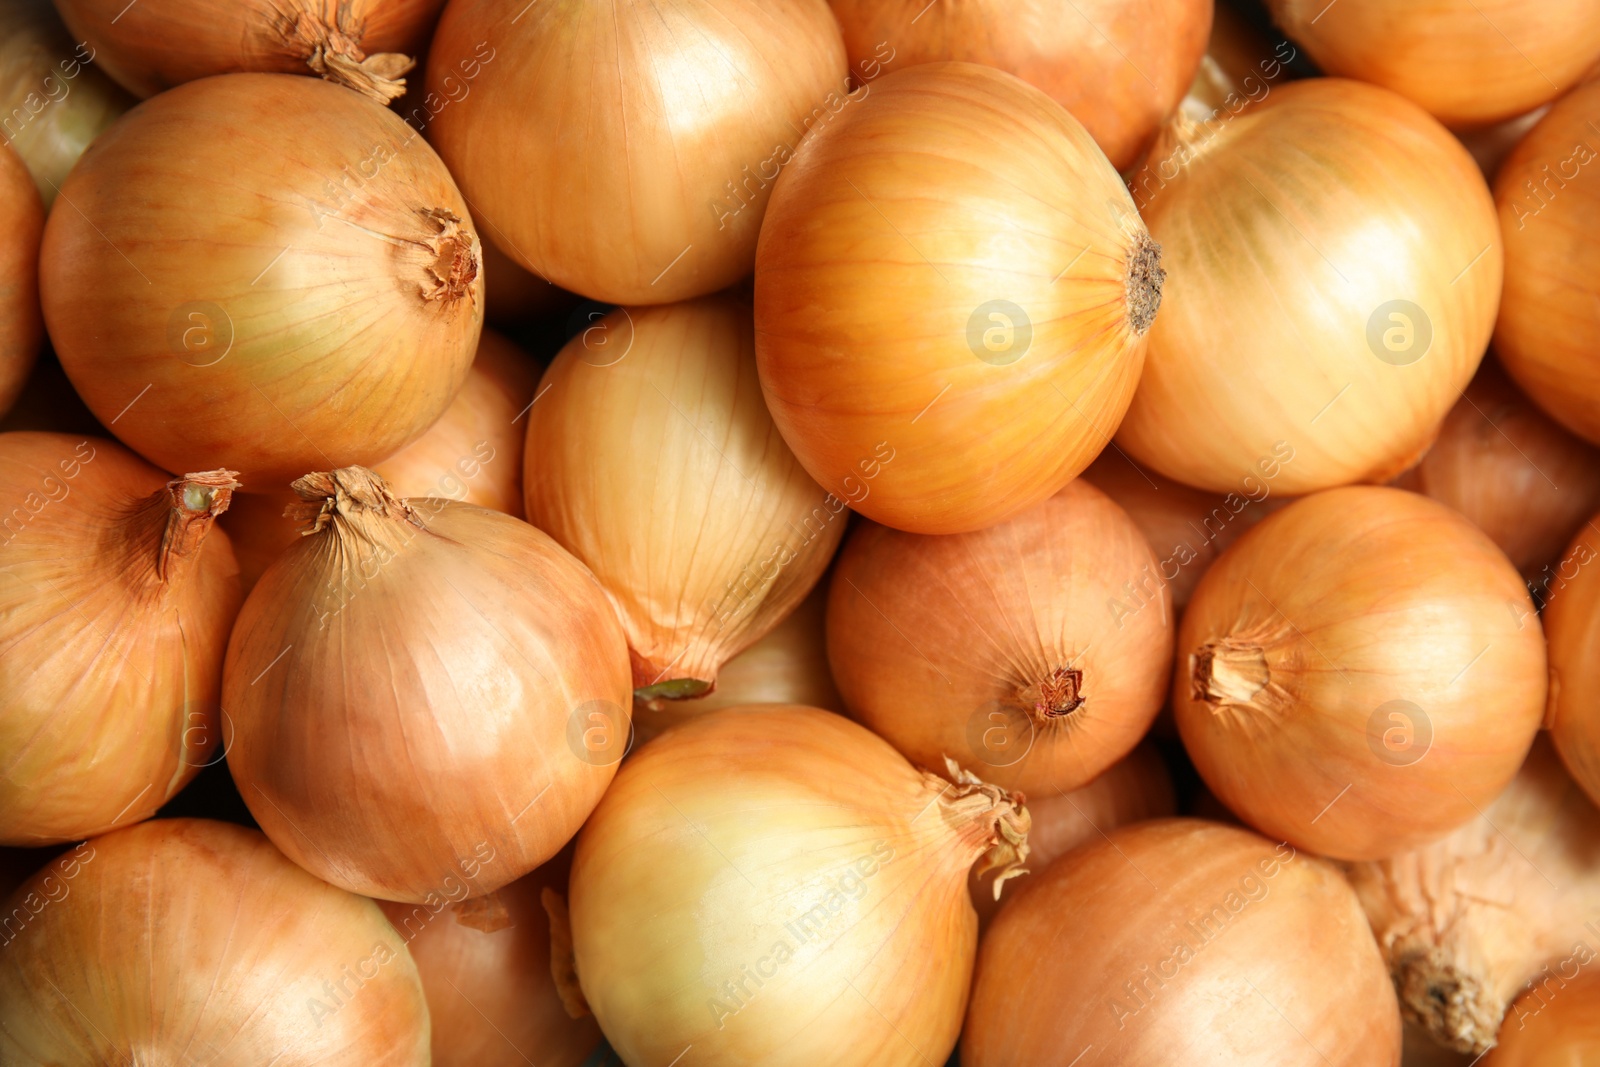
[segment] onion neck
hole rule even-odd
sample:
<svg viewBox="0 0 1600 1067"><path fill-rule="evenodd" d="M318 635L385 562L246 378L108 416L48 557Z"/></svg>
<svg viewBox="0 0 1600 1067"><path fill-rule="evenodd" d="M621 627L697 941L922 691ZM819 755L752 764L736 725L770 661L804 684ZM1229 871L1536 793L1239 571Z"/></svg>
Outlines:
<svg viewBox="0 0 1600 1067"><path fill-rule="evenodd" d="M1490 989L1469 970L1456 966L1446 951L1437 945L1410 950L1392 961L1391 968L1403 1015L1426 1030L1434 1039L1460 1053L1481 1055L1493 1045L1507 1005L1516 992Z"/></svg>
<svg viewBox="0 0 1600 1067"><path fill-rule="evenodd" d="M303 59L311 70L325 79L352 89L385 106L406 92L404 75L416 65L411 58L395 53L365 54L360 45L365 25L350 20L348 4L340 3L335 21L331 24L313 13L302 10L286 16L278 29L286 51Z"/></svg>
<svg viewBox="0 0 1600 1067"><path fill-rule="evenodd" d="M1083 686L1083 670L1058 666L1041 680L1020 690L1017 699L1029 712L1037 725L1043 726L1063 719L1077 711L1087 699Z"/></svg>
<svg viewBox="0 0 1600 1067"><path fill-rule="evenodd" d="M158 581L168 585L182 581L199 555L203 544L218 516L227 510L234 490L240 487L235 471L219 470L188 474L167 483L133 518L135 543L146 543L144 531L159 522L161 534L155 561L155 574Z"/></svg>
<svg viewBox="0 0 1600 1067"><path fill-rule="evenodd" d="M431 254L432 262L425 267L429 282L422 286L421 295L426 302L438 302L448 308L464 298L474 300L473 285L480 271L480 249L475 234L463 226L463 220L448 210L435 208L419 209L419 214L433 226L437 232L417 243Z"/></svg>
<svg viewBox="0 0 1600 1067"><path fill-rule="evenodd" d="M419 528L424 525L414 509L396 494L380 476L365 467L353 466L326 472L314 472L296 480L291 487L301 500L289 506L285 515L308 525L302 533L309 535L323 532L336 518L359 524L370 524L371 520L388 520Z"/></svg>
<svg viewBox="0 0 1600 1067"><path fill-rule="evenodd" d="M991 870L999 872L993 883L995 899L999 900L1004 882L1028 872L1024 865L1030 852L1027 837L1032 822L1022 795L1010 793L983 781L947 757L946 768L948 778L924 771L924 785L934 792L944 824L954 831L969 857L977 859L976 874L980 878Z"/></svg>
<svg viewBox="0 0 1600 1067"><path fill-rule="evenodd" d="M1190 657L1192 697L1215 707L1227 705L1253 707L1271 682L1271 673L1264 649L1258 645L1225 638L1218 642L1208 643L1199 647Z"/></svg>

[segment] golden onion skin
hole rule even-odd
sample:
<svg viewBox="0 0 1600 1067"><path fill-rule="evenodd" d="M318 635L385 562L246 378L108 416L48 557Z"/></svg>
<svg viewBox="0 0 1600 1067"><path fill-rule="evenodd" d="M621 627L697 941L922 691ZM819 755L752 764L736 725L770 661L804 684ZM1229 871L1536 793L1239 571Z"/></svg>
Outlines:
<svg viewBox="0 0 1600 1067"><path fill-rule="evenodd" d="M1584 524L1546 582L1541 583L1547 598L1544 623L1548 639L1550 667L1550 702L1547 726L1566 766L1588 795L1600 805L1600 654L1600 533L1595 515Z"/></svg>
<svg viewBox="0 0 1600 1067"><path fill-rule="evenodd" d="M0 417L7 413L20 395L37 358L45 334L38 287L38 264L45 217L44 210L23 160L8 148L0 151Z"/></svg>
<svg viewBox="0 0 1600 1067"><path fill-rule="evenodd" d="M1564 1064L1579 1065L1600 1061L1600 977L1590 970L1580 972L1570 979L1556 973L1526 991L1510 1008L1493 1049L1481 1061L1483 1067L1559 1067ZM1586 945L1587 953L1566 954L1560 970L1570 972L1593 960L1593 948Z"/></svg>

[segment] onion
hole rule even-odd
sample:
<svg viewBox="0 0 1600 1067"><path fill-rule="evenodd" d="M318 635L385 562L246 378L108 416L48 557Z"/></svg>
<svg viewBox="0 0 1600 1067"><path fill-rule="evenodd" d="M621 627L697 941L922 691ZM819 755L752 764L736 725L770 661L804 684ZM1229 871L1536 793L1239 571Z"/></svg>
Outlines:
<svg viewBox="0 0 1600 1067"><path fill-rule="evenodd" d="M1377 859L1434 840L1467 821L1499 792L1517 771L1541 722L1547 689L1545 653L1539 621L1518 574L1489 539L1458 514L1426 498L1391 488L1353 486L1298 500L1245 534L1204 576L1179 629L1174 711L1185 746L1209 788L1230 808L1265 834L1341 859Z"/></svg>
<svg viewBox="0 0 1600 1067"><path fill-rule="evenodd" d="M620 309L574 336L548 370L530 412L525 467L527 516L592 570L622 618L631 650L634 686L641 698L697 696L713 688L721 664L771 630L809 591L824 571L844 531L846 502L819 489L785 445L763 403L756 373L750 310L730 298L717 297L660 308Z"/></svg>
<svg viewBox="0 0 1600 1067"><path fill-rule="evenodd" d="M564 852L557 859L492 894L457 902L444 896L426 904L379 904L410 950L426 993L432 1025L432 1067L580 1067L603 1040L593 1018L574 1019L564 1006L552 968L552 921L541 898L543 893L565 893L570 861Z"/></svg>
<svg viewBox="0 0 1600 1067"><path fill-rule="evenodd" d="M830 664L849 711L921 767L938 767L948 757L979 768L987 780L1031 794L1080 789L1133 749L1164 703L1172 651L1172 609L1157 573L1157 560L1132 519L1099 490L1079 479L1051 498L1003 524L974 533L933 538L864 524L856 529L840 556L831 587L827 629Z"/></svg>
<svg viewBox="0 0 1600 1067"><path fill-rule="evenodd" d="M5 912L25 917L0 956L0 1062L17 1065L160 1064L273 1064L279 1067L422 1067L428 1063L429 1022L421 984L406 948L375 905L318 881L290 863L259 833L221 822L166 818L119 831L67 851L10 897Z"/></svg>
<svg viewBox="0 0 1600 1067"><path fill-rule="evenodd" d="M1540 740L1512 784L1472 821L1437 843L1381 861L1349 865L1347 874L1361 899L1398 989L1403 1013L1439 1042L1462 1052L1479 1054L1492 1045L1508 1005L1527 984L1559 972L1572 978L1571 958L1577 940L1593 945L1595 911L1600 904L1600 815L1563 771L1549 744Z"/></svg>
<svg viewBox="0 0 1600 1067"><path fill-rule="evenodd" d="M1078 0L1067 10L1052 0L978 0L974 2L911 0L828 0L840 23L852 68L864 82L881 66L907 67L942 60L968 61L998 67L1045 91L1082 123L1117 169L1128 167L1180 102L1205 51L1213 10L1209 0L1142 0L1136 4L1112 0Z"/></svg>
<svg viewBox="0 0 1600 1067"><path fill-rule="evenodd" d="M1600 1057L1600 978L1591 970L1580 974L1581 964L1576 956L1563 961L1571 977L1555 975L1523 994L1512 1007L1493 1050L1482 1062L1485 1067L1555 1067L1593 1063ZM1585 945L1584 963L1594 960L1594 950Z"/></svg>
<svg viewBox="0 0 1600 1067"><path fill-rule="evenodd" d="M1395 996L1353 893L1334 866L1243 830L1190 819L1169 819L1125 827L1050 864L1000 915L983 940L961 1053L963 1067L1022 1067L1068 1063L1093 1048L1091 1061L1133 1067L1204 1062L1266 1067L1394 1067L1399 1061L1401 1035Z"/></svg>
<svg viewBox="0 0 1600 1067"><path fill-rule="evenodd" d="M1600 170L1600 141L1591 125L1600 121L1600 81L1581 86L1555 104L1504 162L1495 182L1495 194L1506 251L1506 285L1494 338L1496 351L1511 376L1542 407L1566 427L1590 441L1600 444L1600 363L1594 356L1600 341L1600 319L1595 310L1600 297L1600 254L1594 238L1594 221L1600 205L1596 182L1581 180L1584 170Z"/></svg>
<svg viewBox="0 0 1600 1067"><path fill-rule="evenodd" d="M1584 521L1600 507L1600 452L1550 421L1509 381L1494 361L1486 361L1444 422L1438 438L1423 460L1393 483L1431 497L1459 511L1491 537L1524 575L1532 581L1556 559Z"/></svg>
<svg viewBox="0 0 1600 1067"><path fill-rule="evenodd" d="M627 1064L666 1064L692 1046L696 1067L817 1063L903 1067L943 1062L958 1038L978 926L965 886L973 861L1010 872L1026 857L1027 814L1017 799L962 772L954 783L912 767L880 739L840 716L802 707L729 709L702 716L659 737L626 764L579 837L571 884L571 924L581 989L611 1044Z"/></svg>
<svg viewBox="0 0 1600 1067"><path fill-rule="evenodd" d="M5 415L20 395L39 352L44 334L37 278L39 254L45 215L29 174L20 157L8 149L0 148L0 415Z"/></svg>
<svg viewBox="0 0 1600 1067"><path fill-rule="evenodd" d="M592 575L542 533L501 513L437 498L402 500L364 467L305 476L294 484L307 534L266 571L243 606L228 649L223 698L237 729L228 763L241 794L265 832L291 859L336 885L370 896L416 903L459 886L464 897L497 890L551 857L576 831L610 781L627 735L629 689L624 636Z"/></svg>
<svg viewBox="0 0 1600 1067"><path fill-rule="evenodd" d="M1591 798L1600 804L1600 666L1596 653L1600 646L1600 565L1600 530L1595 517L1586 522L1561 560L1546 572L1549 578L1540 583L1547 600L1545 624L1549 640L1550 692L1547 726L1567 768Z"/></svg>
<svg viewBox="0 0 1600 1067"><path fill-rule="evenodd" d="M205 765L227 724L219 721L217 701L225 644L240 603L235 564L226 536L211 529L237 486L230 471L210 471L172 479L108 440L21 431L0 435L0 564L7 577L0 592L0 844L33 846L76 840L148 818Z"/></svg>
<svg viewBox="0 0 1600 1067"><path fill-rule="evenodd" d="M477 239L466 226L467 209L438 158L399 119L372 102L312 78L241 73L180 86L143 104L93 145L62 188L77 210L54 213L46 228L40 275L45 317L62 364L93 412L125 442L158 465L176 471L221 464L241 471L247 485L281 486L308 469L379 461L422 433L439 417L467 374L482 321Z"/></svg>
<svg viewBox="0 0 1600 1067"><path fill-rule="evenodd" d="M887 75L858 91L848 109L809 136L775 191L761 235L755 282L757 351L764 393L777 425L806 468L822 486L876 522L919 533L957 533L993 525L1053 495L1090 463L1116 429L1138 379L1147 332L1161 302L1161 259L1117 175L1080 125L1044 94L1004 73L971 64L938 62Z"/></svg>
<svg viewBox="0 0 1600 1067"><path fill-rule="evenodd" d="M1374 83L1406 96L1449 125L1467 127L1486 124L1517 116L1566 92L1600 57L1600 9L1589 0L1472 0L1438 3L1395 2L1391 0L1341 0L1336 7L1323 0L1266 0L1276 20L1327 73Z"/></svg>
<svg viewBox="0 0 1600 1067"><path fill-rule="evenodd" d="M806 131L828 125L847 102L845 52L824 0L693 0L670 4L539 4L514 8L497 0L452 0L445 12L430 52L423 126L481 216L493 219L502 251L539 276L599 301L634 304L666 303L720 290L749 274L770 186Z"/></svg>
<svg viewBox="0 0 1600 1067"><path fill-rule="evenodd" d="M47 208L53 203L60 185L87 145L135 102L92 63L94 52L69 37L53 4L45 0L0 0L0 133L26 162Z"/></svg>
<svg viewBox="0 0 1600 1067"><path fill-rule="evenodd" d="M75 38L86 42L105 71L137 96L150 97L180 84L214 75L243 72L315 74L385 103L405 93L404 75L415 62L402 52L414 54L425 45L444 0L318 0L281 5L271 0L236 0L220 6L209 0L161 0L133 6L122 0L56 0L62 16Z"/></svg>
<svg viewBox="0 0 1600 1067"><path fill-rule="evenodd" d="M1189 485L1225 492L1280 468L1274 488L1291 496L1358 480L1385 481L1415 461L1474 372L1490 336L1501 280L1501 245L1482 175L1460 143L1418 108L1385 90L1323 77L1284 85L1218 128L1207 132L1180 118L1169 130L1171 142L1153 154L1167 161L1135 181L1135 196L1171 270L1166 306L1151 331L1148 361L1117 441L1138 461Z"/></svg>

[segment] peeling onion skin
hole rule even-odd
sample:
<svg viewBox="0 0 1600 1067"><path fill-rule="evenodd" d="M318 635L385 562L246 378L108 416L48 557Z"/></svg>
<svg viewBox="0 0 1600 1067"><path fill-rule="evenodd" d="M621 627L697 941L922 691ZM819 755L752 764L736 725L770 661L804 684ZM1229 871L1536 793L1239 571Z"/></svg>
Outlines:
<svg viewBox="0 0 1600 1067"><path fill-rule="evenodd" d="M38 286L38 263L45 218L43 207L23 160L7 146L0 146L0 417L7 413L20 395L34 365L45 336Z"/></svg>
<svg viewBox="0 0 1600 1067"><path fill-rule="evenodd" d="M440 160L401 120L370 100L315 79L273 74L235 74L188 83L143 103L93 144L62 189L79 210L53 213L45 232L40 277L46 322L63 366L90 409L130 446L169 471L228 465L248 486L283 486L308 470L379 461L422 434L441 415L468 373L481 328L484 286L467 208ZM359 171L365 159L377 176L350 178L342 194L332 177Z"/></svg>
<svg viewBox="0 0 1600 1067"><path fill-rule="evenodd" d="M236 727L228 764L241 795L266 834L294 861L341 888L384 899L421 903L432 894L479 896L514 881L554 855L575 833L615 773L615 763L574 737L590 726L585 709L609 711L612 727L625 736L630 695L626 649L620 626L592 575L542 532L498 512L436 498L401 501L368 470L353 468L300 479L300 516L314 529L269 567L248 598L232 634L224 677L224 702Z"/></svg>
<svg viewBox="0 0 1600 1067"><path fill-rule="evenodd" d="M565 288L602 302L633 305L667 303L719 291L749 274L772 181L806 131L836 110L846 91L846 58L837 25L823 0L627 0L602 6L582 0L545 1L519 12L496 0L453 0L444 11L427 63L428 135L485 218L493 220L504 251L527 269Z"/></svg>
<svg viewBox="0 0 1600 1067"><path fill-rule="evenodd" d="M1363 905L1392 974L1404 1014L1440 1044L1470 1055L1482 1054L1516 1019L1506 1009L1528 984L1572 976L1572 963L1589 966L1598 947L1593 922L1600 907L1600 814L1563 769L1551 745L1541 737L1511 785L1469 823L1432 845L1381 861L1347 865L1346 872Z"/></svg>
<svg viewBox="0 0 1600 1067"><path fill-rule="evenodd" d="M1078 479L1048 500L987 531L940 537L908 534L866 522L857 526L840 556L831 584L827 631L830 663L842 697L855 718L885 737L918 766L935 767L950 757L1001 787L1047 796L1083 787L1134 748L1164 703L1174 635L1170 599L1155 574L1157 561L1135 523L1107 495Z"/></svg>
<svg viewBox="0 0 1600 1067"><path fill-rule="evenodd" d="M1482 1067L1573 1067L1600 1062L1600 978L1589 970L1565 980L1558 976L1523 994L1512 1006L1499 1033L1496 1046L1482 1061Z"/></svg>
<svg viewBox="0 0 1600 1067"><path fill-rule="evenodd" d="M1210 0L1082 0L1065 9L1053 0L887 0L829 0L843 32L853 72L864 78L878 60L893 70L946 59L999 67L1044 91L1082 122L1115 168L1123 170L1130 166L1183 97L1205 51L1213 13ZM893 59L883 63L882 45L889 46Z"/></svg>
<svg viewBox="0 0 1600 1067"><path fill-rule="evenodd" d="M1517 116L1569 91L1600 58L1600 8L1585 0L1341 0L1333 9L1323 0L1266 0L1275 20L1329 74L1376 84L1406 96L1452 127L1477 127Z"/></svg>
<svg viewBox="0 0 1600 1067"><path fill-rule="evenodd" d="M1315 78L1273 87L1269 95L1210 133L1181 117L1167 128L1155 154L1185 164L1163 185L1159 167L1143 172L1133 194L1170 270L1164 307L1150 330L1148 361L1116 441L1133 459L1185 484L1220 492L1237 491L1285 446L1293 453L1273 482L1273 489L1291 496L1359 481L1385 482L1418 460L1481 361L1493 327L1502 274L1502 245L1483 175L1462 145L1419 107L1385 90L1341 79ZM1419 353L1426 322L1428 348Z"/></svg>
<svg viewBox="0 0 1600 1067"><path fill-rule="evenodd" d="M779 430L818 483L876 522L917 533L957 533L992 526L1048 498L1084 469L1104 446L1130 401L1144 358L1147 331L1161 303L1161 250L1151 241L1119 177L1081 125L1044 93L999 70L965 63L935 63L890 73L871 83L829 124L812 132L778 181L761 234L755 277L757 351L763 390ZM1026 348L1016 307L1029 322Z"/></svg>
<svg viewBox="0 0 1600 1067"><path fill-rule="evenodd" d="M914 768L880 739L843 717L812 708L767 706L724 709L664 733L627 762L579 838L571 882L570 913L581 989L614 1048L626 1064L666 1064L692 1042L695 1062L706 1067L800 1067L823 1062L840 1067L907 1067L943 1062L957 1040L977 938L977 918L967 897L966 872L979 856L1008 870L1026 856L1026 813L1016 797L984 785L960 785Z"/></svg>
<svg viewBox="0 0 1600 1067"><path fill-rule="evenodd" d="M715 684L721 665L771 630L807 595L827 566L843 534L848 512L843 499L829 497L807 474L772 423L757 379L750 309L731 297L719 296L660 307L621 309L583 330L558 355L540 382L540 399L528 412L525 470L527 516L596 574L628 634L635 688L643 699L656 695L696 696Z"/></svg>
<svg viewBox="0 0 1600 1067"><path fill-rule="evenodd" d="M1246 533L1205 573L1179 628L1172 704L1184 745L1209 788L1232 810L1263 833L1330 857L1376 860L1435 840L1471 819L1514 777L1541 723L1547 687L1545 646L1539 620L1519 575L1488 537L1451 509L1418 495L1387 487L1346 487L1299 499Z"/></svg>
<svg viewBox="0 0 1600 1067"><path fill-rule="evenodd" d="M1600 217L1600 191L1585 175L1599 166L1600 144L1590 124L1600 122L1600 82L1589 82L1558 101L1515 148L1500 169L1495 182L1495 198L1506 249L1506 285L1495 333L1495 349L1506 369L1531 398L1563 425L1592 443L1600 444L1600 327L1600 245L1595 218ZM1561 180L1574 169L1581 169L1580 180Z"/></svg>
<svg viewBox="0 0 1600 1067"><path fill-rule="evenodd" d="M214 1067L427 1067L430 1023L418 974L402 942L374 903L322 883L285 859L260 833L226 823L196 819L162 819L108 834L68 851L15 892L5 906L8 915L33 896L42 906L0 954L0 1062L17 1067L86 1067L125 1062L156 1064L205 1063Z"/></svg>
<svg viewBox="0 0 1600 1067"><path fill-rule="evenodd" d="M215 757L221 730L218 702L224 650L240 601L236 564L226 534L213 527L237 484L226 470L172 479L109 440L61 434L17 432L0 435L0 564L8 578L0 589L0 844L34 846L73 841L148 818Z"/></svg>
<svg viewBox="0 0 1600 1067"><path fill-rule="evenodd" d="M1600 514L1585 523L1555 570L1555 581L1549 585L1544 621L1549 646L1550 692L1547 726L1566 767L1591 798L1600 804L1600 528Z"/></svg>
<svg viewBox="0 0 1600 1067"><path fill-rule="evenodd" d="M1058 1067L1094 1048L1085 1061L1135 1067L1204 1062L1256 1067L1398 1067L1402 1037L1395 996L1355 896L1332 864L1244 830L1190 819L1170 819L1124 827L1053 862L1004 908L984 939L960 1054L963 1067Z"/></svg>

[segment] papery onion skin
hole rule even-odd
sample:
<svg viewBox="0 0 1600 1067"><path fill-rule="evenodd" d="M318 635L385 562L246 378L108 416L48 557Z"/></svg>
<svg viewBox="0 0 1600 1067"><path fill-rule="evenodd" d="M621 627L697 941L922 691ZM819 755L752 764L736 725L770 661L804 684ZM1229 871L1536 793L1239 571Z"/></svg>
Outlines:
<svg viewBox="0 0 1600 1067"><path fill-rule="evenodd" d="M617 610L630 641L634 686L642 695L696 696L714 685L720 665L764 635L797 605L822 575L845 529L846 503L817 486L786 445L763 402L756 371L750 309L724 295L660 307L620 309L574 336L548 368L528 417L525 475L527 516L593 571Z"/></svg>
<svg viewBox="0 0 1600 1067"><path fill-rule="evenodd" d="M1161 302L1161 259L1120 180L1081 125L1043 93L1000 71L966 63L935 63L885 75L806 141L778 182L761 234L755 280L757 351L764 394L784 438L821 486L876 522L918 533L955 533L988 527L1048 498L1080 472L1106 444L1128 404L1143 362L1146 332Z"/></svg>
<svg viewBox="0 0 1600 1067"><path fill-rule="evenodd" d="M18 431L0 436L0 563L7 576L0 604L0 844L34 846L76 840L150 817L208 762L227 731L217 704L224 648L240 602L236 565L226 535L212 526L237 484L226 470L172 479L108 440Z"/></svg>
<svg viewBox="0 0 1600 1067"><path fill-rule="evenodd" d="M1512 1006L1498 1036L1496 1045L1482 1061L1483 1067L1557 1067L1600 1062L1600 978L1592 969L1567 979L1555 975L1523 994Z"/></svg>
<svg viewBox="0 0 1600 1067"><path fill-rule="evenodd" d="M1116 440L1134 459L1186 484L1226 493L1289 451L1273 489L1294 495L1357 481L1385 481L1416 461L1480 362L1493 325L1502 272L1501 242L1482 174L1456 139L1415 105L1387 91L1341 79L1317 78L1285 84L1210 133L1180 119L1169 130L1171 143L1156 151L1178 174L1149 170L1136 179L1134 195L1171 272L1164 308L1151 329L1146 367Z"/></svg>
<svg viewBox="0 0 1600 1067"><path fill-rule="evenodd" d="M1493 539L1525 577L1536 583L1542 569L1556 560L1581 524L1600 507L1600 452L1553 422L1511 383L1495 361L1486 361L1446 418L1437 440L1420 463L1399 477L1393 484L1430 496L1462 513Z"/></svg>
<svg viewBox="0 0 1600 1067"><path fill-rule="evenodd" d="M258 72L316 75L385 103L402 94L413 57L424 46L445 0L289 0L287 4L264 0L236 0L220 5L204 0L163 0L130 6L123 0L58 0L62 17L77 40L87 41L103 70L142 99L190 81L227 73Z"/></svg>
<svg viewBox="0 0 1600 1067"><path fill-rule="evenodd" d="M99 837L65 853L14 893L4 906L8 916L29 915L0 953L0 1060L16 1067L86 1067L115 1063L205 1063L219 1067L250 1067L268 1062L284 1067L426 1067L430 1026L421 983L404 945L374 903L324 884L289 862L258 832L201 819L161 819Z"/></svg>
<svg viewBox="0 0 1600 1067"><path fill-rule="evenodd" d="M1436 843L1380 862L1347 865L1346 873L1361 900L1397 988L1403 1013L1438 1043L1470 1055L1481 1055L1514 1020L1504 1014L1516 995L1530 984L1572 975L1574 958L1585 967L1600 947L1593 921L1600 904L1600 814L1563 770L1552 747L1541 738L1512 784L1472 821Z"/></svg>
<svg viewBox="0 0 1600 1067"><path fill-rule="evenodd" d="M291 859L341 888L389 900L420 902L435 894L483 895L515 880L555 854L576 831L612 778L626 738L630 685L622 631L593 576L542 532L498 512L430 497L401 502L371 471L353 468L308 476L295 483L311 533L272 564L248 597L232 634L224 676L224 701L237 731L228 762L241 794L265 832ZM588 744L594 728L618 734L614 753Z"/></svg>
<svg viewBox="0 0 1600 1067"><path fill-rule="evenodd" d="M992 786L952 783L913 768L880 739L845 718L815 709L767 706L719 710L666 732L627 763L580 836L572 875L570 909L578 975L588 1002L624 1063L667 1063L692 1043L696 1062L711 1067L759 1063L782 1067L825 1062L843 1067L898 1067L943 1061L958 1037L978 925L966 891L967 870L981 854L1010 870L1025 853L1026 812Z"/></svg>
<svg viewBox="0 0 1600 1067"><path fill-rule="evenodd" d="M20 394L35 363L45 333L40 303L37 270L45 216L43 207L22 159L7 147L0 147L0 417L8 412Z"/></svg>
<svg viewBox="0 0 1600 1067"><path fill-rule="evenodd" d="M1495 332L1495 350L1509 373L1533 400L1574 433L1600 445L1600 319L1594 311L1600 296L1600 242L1596 241L1595 219L1600 213L1600 183L1589 179L1600 166L1600 138L1592 127L1600 121L1600 82L1590 82L1557 102L1511 153L1495 179L1495 198L1506 249L1506 284Z"/></svg>
<svg viewBox="0 0 1600 1067"><path fill-rule="evenodd" d="M945 59L972 62L1000 68L1043 90L1081 121L1116 169L1126 169L1181 100L1204 53L1213 16L1210 0L1083 0L1066 9L1049 0L829 0L843 32L853 72L862 78L879 64L897 69Z"/></svg>
<svg viewBox="0 0 1600 1067"><path fill-rule="evenodd" d="M46 228L40 275L45 317L62 364L89 406L126 443L161 467L180 471L220 465L239 470L248 486L283 486L308 470L379 461L422 433L440 416L467 375L481 327L483 287L467 208L441 162L406 125L379 105L316 79L272 74L236 74L185 84L144 103L91 146L62 189L79 210L54 213Z"/></svg>
<svg viewBox="0 0 1600 1067"><path fill-rule="evenodd" d="M761 219L774 180L807 130L831 122L847 92L845 50L825 0L690 0L664 5L636 0L600 7L585 3L544 3L516 11L495 0L451 0L440 23L429 57L427 133L473 202L504 236L500 247L522 266L564 288L607 303L656 305L725 289L751 271Z"/></svg>
<svg viewBox="0 0 1600 1067"><path fill-rule="evenodd" d="M1101 1062L1133 1067L1208 1062L1260 1067L1398 1067L1401 1037L1393 990L1353 893L1332 864L1243 830L1187 818L1126 826L1053 862L1004 908L984 939L961 1049L962 1067L1031 1067L1069 1063L1089 1046Z"/></svg>
<svg viewBox="0 0 1600 1067"><path fill-rule="evenodd" d="M1205 575L1179 627L1172 705L1185 746L1209 788L1244 820L1268 835L1340 859L1378 859L1437 839L1470 819L1512 779L1540 725L1547 690L1545 646L1539 620L1519 575L1489 538L1452 510L1421 496L1386 487L1347 487L1299 499L1246 533Z"/></svg>
<svg viewBox="0 0 1600 1067"><path fill-rule="evenodd" d="M1600 514L1586 521L1554 570L1553 581L1544 584L1547 600L1544 621L1549 646L1550 690L1547 726L1564 763L1589 796L1600 805L1600 656L1596 656L1600 646Z"/></svg>
<svg viewBox="0 0 1600 1067"><path fill-rule="evenodd" d="M1569 90L1600 57L1600 10L1586 0L1425 0L1340 0L1336 7L1321 0L1266 0L1276 21L1328 74L1368 81L1407 96L1449 126L1470 127L1492 123L1521 114Z"/></svg>
<svg viewBox="0 0 1600 1067"><path fill-rule="evenodd" d="M1164 703L1172 646L1172 610L1149 545L1129 516L1092 485L1077 479L1052 498L1000 525L973 533L940 537L910 534L871 524L858 524L840 556L831 584L827 630L830 665L851 715L886 738L918 766L935 767L950 757L1003 787L1044 795L1081 788L1134 748Z"/></svg>

